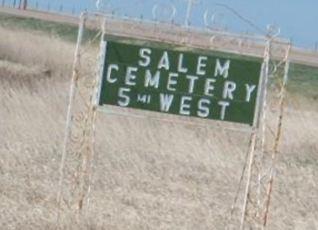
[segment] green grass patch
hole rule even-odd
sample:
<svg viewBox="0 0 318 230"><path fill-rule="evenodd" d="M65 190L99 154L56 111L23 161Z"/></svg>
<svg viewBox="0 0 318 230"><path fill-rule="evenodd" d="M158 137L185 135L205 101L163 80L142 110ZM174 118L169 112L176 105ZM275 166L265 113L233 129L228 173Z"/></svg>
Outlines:
<svg viewBox="0 0 318 230"><path fill-rule="evenodd" d="M288 90L291 93L299 94L309 98L317 100L318 98L318 69L317 67L313 67L297 64L291 64L290 67L289 77Z"/></svg>

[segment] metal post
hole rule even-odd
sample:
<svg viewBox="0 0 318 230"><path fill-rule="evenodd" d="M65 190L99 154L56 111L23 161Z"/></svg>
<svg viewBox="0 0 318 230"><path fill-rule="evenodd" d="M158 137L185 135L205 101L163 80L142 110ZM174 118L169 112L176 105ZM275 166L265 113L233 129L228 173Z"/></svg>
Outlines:
<svg viewBox="0 0 318 230"><path fill-rule="evenodd" d="M92 166L91 167L92 162L95 152L95 140L96 122L96 118L97 112L98 102L100 95L101 86L103 73L104 71L104 62L106 55L107 42L103 39L105 39L106 31L106 16L103 22L101 30L102 31L101 35L99 59L96 74L96 78L94 83L92 100L91 103L92 121L91 126L92 124L92 130L90 143L91 147L90 146L91 152L90 160L88 163L89 170L88 181L87 199L86 204L87 202L87 208L89 208L90 201L89 197L91 189L91 178L92 174L91 170Z"/></svg>
<svg viewBox="0 0 318 230"><path fill-rule="evenodd" d="M86 13L82 13L80 17L79 29L78 34L74 57L73 70L71 82L70 87L69 100L68 104L67 113L66 123L64 137L62 153L61 161L59 171L59 180L57 196L57 209L58 207L57 216L57 224L59 224L60 212L60 208L62 196L62 189L64 178L64 171L65 163L67 152L67 146L68 146L71 133L72 120L73 116L72 115L73 103L75 98L75 94L77 86L77 82L79 77L80 52L80 47L82 43L84 29L85 25L86 17Z"/></svg>
<svg viewBox="0 0 318 230"><path fill-rule="evenodd" d="M100 45L100 49L99 60L97 70L97 74L95 82L96 82L95 89L95 93L92 103L96 108L98 105L98 100L100 96L101 84L102 79L102 75L104 71L104 64L106 53L107 42L105 41L106 29L106 24L107 20L105 17L102 27L102 31Z"/></svg>
<svg viewBox="0 0 318 230"><path fill-rule="evenodd" d="M104 40L106 24L106 18L105 18L102 29L101 36L99 60L98 64L95 78L93 82L92 87L90 87L90 100L88 108L87 115L84 121L83 120L84 126L83 134L84 140L81 146L84 147L81 151L82 155L82 163L80 171L78 174L80 179L79 180L79 195L78 206L79 214L81 214L83 210L88 211L90 200L91 182L92 172L92 161L94 156L95 150L95 125L98 102L100 87L101 78L103 71L104 62L106 49L106 43ZM87 207L84 209L84 205Z"/></svg>
<svg viewBox="0 0 318 230"><path fill-rule="evenodd" d="M267 89L268 81L269 69L270 53L272 40L270 37L267 41L264 55L264 59L265 63L264 72L265 76L263 84L264 84L264 88L262 92L262 109L259 114L260 118L260 132L261 130L260 137L261 141L260 146L260 150L258 158L256 165L258 171L257 180L257 205L256 216L258 217L260 216L261 202L261 180L262 176L261 171L263 167L262 166L262 162L265 151L266 138L266 134L267 106Z"/></svg>
<svg viewBox="0 0 318 230"><path fill-rule="evenodd" d="M269 43L267 43L264 53L264 60L262 65L260 81L259 82L257 101L256 110L254 115L254 119L252 133L250 137L248 153L247 172L247 180L244 193L244 197L242 209L242 213L240 221L240 230L244 229L246 215L247 213L247 207L248 199L250 192L250 185L251 181L253 164L255 155L255 150L256 146L260 115L264 110L263 105L264 107L264 93L266 90L267 85L265 83L267 82L268 74L269 53L267 52Z"/></svg>
<svg viewBox="0 0 318 230"><path fill-rule="evenodd" d="M272 162L272 169L270 174L270 178L267 190L265 209L265 212L263 222L263 227L266 227L268 220L268 216L271 199L272 189L273 189L274 173L274 168L276 161L276 159L278 152L279 145L281 137L282 130L282 126L284 111L285 98L287 82L288 82L289 64L289 57L291 46L291 44L289 44L286 52L285 61L284 75L282 85L280 90L279 107L279 114L277 127L275 137L275 141L271 158Z"/></svg>
<svg viewBox="0 0 318 230"><path fill-rule="evenodd" d="M240 222L240 230L243 230L244 228L246 213L247 203L248 195L250 187L251 178L252 166L254 159L254 155L256 143L257 135L257 129L255 128L254 127L250 138L249 148L249 152L247 173L247 180L245 189L243 205L242 210L242 214Z"/></svg>

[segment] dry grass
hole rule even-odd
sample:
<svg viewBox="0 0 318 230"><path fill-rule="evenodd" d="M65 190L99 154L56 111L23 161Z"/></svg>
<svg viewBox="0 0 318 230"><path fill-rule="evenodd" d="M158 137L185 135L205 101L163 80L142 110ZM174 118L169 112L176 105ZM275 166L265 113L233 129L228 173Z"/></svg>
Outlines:
<svg viewBox="0 0 318 230"><path fill-rule="evenodd" d="M83 217L70 216L67 202L63 203L64 214L62 220L65 229L208 229L224 229L242 168L244 163L248 134L217 129L214 122L204 122L205 126L194 125L118 116L99 113L97 123L96 154L94 160L90 209ZM54 229L56 208L55 200L58 181L58 171L65 118L69 80L74 45L54 38L28 32L0 28L0 204L0 217L1 229ZM318 229L318 145L318 109L304 111L312 101L297 97L288 111L284 124L284 138L278 166L271 212L269 229L277 230L298 229ZM275 123L275 113L271 112L269 118L272 129ZM72 174L67 174L66 186L72 184Z"/></svg>
<svg viewBox="0 0 318 230"><path fill-rule="evenodd" d="M74 45L69 43L61 42L61 39L53 37L41 36L43 33L35 31L35 32L22 31L17 29L16 30L12 30L4 28L1 28L0 45L0 59L14 61L12 62L22 63L27 66L32 67L36 66L40 67L44 70L48 70L52 71L51 68L55 68L54 72L59 75L65 72L65 70L70 70L72 64ZM18 32L19 36L15 36Z"/></svg>

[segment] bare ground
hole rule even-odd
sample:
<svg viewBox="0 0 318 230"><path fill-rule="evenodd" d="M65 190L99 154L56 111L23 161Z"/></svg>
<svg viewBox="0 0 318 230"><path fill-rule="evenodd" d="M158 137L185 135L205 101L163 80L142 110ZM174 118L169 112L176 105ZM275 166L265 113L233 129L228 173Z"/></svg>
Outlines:
<svg viewBox="0 0 318 230"><path fill-rule="evenodd" d="M96 154L94 159L90 206L83 216L70 215L74 204L66 200L62 206L63 211L62 224L64 229L223 229L229 224L227 220L244 163L249 134L214 128L216 123L201 123L197 125L146 119L98 113L96 140ZM74 45L42 34L0 28L0 186L0 217L1 229L55 229L57 185L67 101L68 89ZM288 109L284 123L283 142L278 162L268 229L278 230L299 229L318 229L318 170L318 118L317 101L290 95ZM73 184L75 175L69 173L65 182L65 197L72 197L67 191ZM274 112L269 113L270 128L274 130L275 119ZM240 212L237 208L232 225L233 229L237 229L237 218Z"/></svg>

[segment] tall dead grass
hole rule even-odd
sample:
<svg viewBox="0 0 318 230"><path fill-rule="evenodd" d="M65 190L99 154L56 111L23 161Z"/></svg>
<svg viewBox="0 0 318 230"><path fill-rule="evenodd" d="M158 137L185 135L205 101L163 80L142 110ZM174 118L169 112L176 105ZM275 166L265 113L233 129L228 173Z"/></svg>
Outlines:
<svg viewBox="0 0 318 230"><path fill-rule="evenodd" d="M216 122L205 122L200 125L182 124L175 121L165 122L148 118L140 119L129 117L99 113L97 121L96 150L93 167L91 202L85 217L77 218L67 214L73 205L66 200L62 203L63 213L62 225L66 229L224 229L244 162L249 134L215 128ZM73 55L74 45L45 35L0 28L0 198L0 217L1 229L53 229L55 225L56 197L58 179L58 171L65 118L69 79ZM318 159L317 111L304 111L300 103L296 109L288 110L284 122L284 138L280 153L271 212L269 229L318 229L318 207ZM74 174L69 173L66 177L65 186L72 186ZM273 111L269 113L270 126L273 131L276 117Z"/></svg>
<svg viewBox="0 0 318 230"><path fill-rule="evenodd" d="M6 28L0 28L0 52L0 59L7 60L14 62L23 64L30 67L39 66L45 71L54 71L56 75L64 73L70 71L72 63L74 44L65 42L61 42L61 38L45 36L44 33L37 31L32 32L28 31L22 31L17 29L13 30Z"/></svg>

